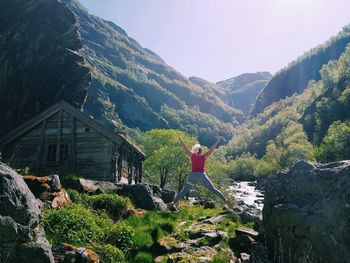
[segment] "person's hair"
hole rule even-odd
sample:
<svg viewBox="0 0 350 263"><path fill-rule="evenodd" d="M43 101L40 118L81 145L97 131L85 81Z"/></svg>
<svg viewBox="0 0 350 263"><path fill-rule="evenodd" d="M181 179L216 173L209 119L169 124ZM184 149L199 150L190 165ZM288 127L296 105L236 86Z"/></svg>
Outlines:
<svg viewBox="0 0 350 263"><path fill-rule="evenodd" d="M197 154L197 155L202 153L202 149L201 145L197 143L197 144L194 145L191 150L193 152L191 153Z"/></svg>

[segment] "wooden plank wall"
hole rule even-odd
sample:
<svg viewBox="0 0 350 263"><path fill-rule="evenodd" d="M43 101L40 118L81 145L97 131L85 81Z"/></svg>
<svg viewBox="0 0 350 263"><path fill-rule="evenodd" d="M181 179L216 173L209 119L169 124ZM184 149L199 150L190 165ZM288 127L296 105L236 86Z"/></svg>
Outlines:
<svg viewBox="0 0 350 263"><path fill-rule="evenodd" d="M102 135L84 123L74 118L66 112L60 111L44 121L6 147L3 151L4 159L8 161L10 165L16 168L20 168L29 167L34 175L46 175L54 173L64 176L69 173L73 173L86 178L98 180L117 181L122 177L128 180L130 176L134 179L140 177L138 173L142 171L142 165L133 149L127 145L118 145ZM60 145L65 144L69 144L69 159L65 161L61 161L47 162L48 144L56 144ZM60 150L58 145L57 155L59 155Z"/></svg>

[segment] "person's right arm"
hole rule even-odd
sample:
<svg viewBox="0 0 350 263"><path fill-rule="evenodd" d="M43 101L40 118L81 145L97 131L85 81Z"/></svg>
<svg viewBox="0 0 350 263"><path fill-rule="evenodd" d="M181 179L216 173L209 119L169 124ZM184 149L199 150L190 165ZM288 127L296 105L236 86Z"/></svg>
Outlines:
<svg viewBox="0 0 350 263"><path fill-rule="evenodd" d="M186 153L190 156L192 155L192 153L190 149L189 148L182 139L183 138L179 138L180 143L184 149Z"/></svg>

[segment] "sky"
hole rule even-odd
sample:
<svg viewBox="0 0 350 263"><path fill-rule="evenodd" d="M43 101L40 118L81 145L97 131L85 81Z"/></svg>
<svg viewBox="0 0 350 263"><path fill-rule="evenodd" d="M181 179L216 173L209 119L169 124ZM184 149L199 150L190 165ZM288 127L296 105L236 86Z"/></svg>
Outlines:
<svg viewBox="0 0 350 263"><path fill-rule="evenodd" d="M350 24L350 0L345 0L80 0L83 5L89 9L90 13L114 22L126 31L128 35L136 40L144 47L152 50L162 57L168 65L173 67L185 76L197 76L213 82L224 80L246 72L268 71L273 74L310 49L322 43L338 33L344 25Z"/></svg>

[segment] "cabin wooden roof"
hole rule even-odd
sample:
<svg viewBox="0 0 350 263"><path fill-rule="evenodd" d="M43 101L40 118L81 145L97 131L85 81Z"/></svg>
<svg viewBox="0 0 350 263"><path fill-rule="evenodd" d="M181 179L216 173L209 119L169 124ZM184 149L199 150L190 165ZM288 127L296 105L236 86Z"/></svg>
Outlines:
<svg viewBox="0 0 350 263"><path fill-rule="evenodd" d="M68 103L62 100L31 119L18 127L11 132L7 134L0 138L0 148L7 144L11 143L15 139L24 134L41 123L61 110L62 110L70 114L77 119L95 130L99 133L112 141L116 142L120 147L122 144L126 144L132 148L136 152L144 158L145 154L135 145L122 134L112 132L104 126L94 119L88 116L82 112L72 106Z"/></svg>

